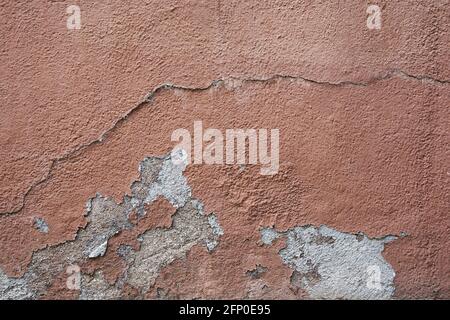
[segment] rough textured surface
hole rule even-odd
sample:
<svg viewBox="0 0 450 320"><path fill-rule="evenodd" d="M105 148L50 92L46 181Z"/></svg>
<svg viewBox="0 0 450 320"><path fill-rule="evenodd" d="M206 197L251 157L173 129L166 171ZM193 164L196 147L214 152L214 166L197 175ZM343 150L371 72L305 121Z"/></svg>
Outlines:
<svg viewBox="0 0 450 320"><path fill-rule="evenodd" d="M87 225L78 232L74 239L39 250L35 251L28 269L20 279L10 278L0 270L0 297L8 299L21 299L40 298L45 296L47 288L52 285L54 275L74 267L79 268L79 288L65 288L79 291L79 299L117 299L122 297L122 290L125 285L130 285L141 295L145 294L162 268L176 259L182 259L194 245L204 244L210 252L214 249L222 233L216 217L212 214L205 216L201 202L190 197L190 190L182 173L185 168L183 164L175 166L169 156L162 158L147 158L139 165L140 179L134 182L132 195L124 197L122 204L116 204L111 198L105 198L100 195L88 200L86 207ZM104 266L80 269L78 264L89 264L88 260L103 257L107 254L108 244L111 239L122 234L126 236L128 241L123 241L115 252L108 254L104 259L113 260L114 274L106 278ZM152 220L145 224L145 229L139 227L140 221L148 217ZM181 190L168 193L169 200L162 196L170 186L174 190ZM168 202L171 200L180 207L176 209ZM145 211L133 218L144 206ZM161 221L162 216L166 221Z"/></svg>
<svg viewBox="0 0 450 320"><path fill-rule="evenodd" d="M391 266L385 261L381 254L384 248L384 244L393 241L397 237L387 237L381 240L376 239L372 240L361 234L355 235L344 234L323 226L317 228L309 226L307 227L297 227L285 233L287 240L286 247L279 252L283 262L295 270L292 277L291 281L307 291L311 298L320 299L386 299L391 298L394 292L394 281L395 273ZM272 229L262 229L262 240L264 244L272 244L272 241L281 235L267 237L269 233L273 233ZM378 278L371 280L368 274L373 269L380 274ZM375 282L371 286L370 281Z"/></svg>
<svg viewBox="0 0 450 320"><path fill-rule="evenodd" d="M83 25L78 31L66 29L68 1L35 1L3 1L0 5L0 102L3 110L0 119L0 298L42 299L175 298L450 298L449 230L450 88L449 42L450 1L288 1L129 1L125 7L122 1L78 1ZM235 128L277 128L280 132L280 167L276 176L259 175L260 165L176 165L170 159L172 131L181 128L191 130L198 119L207 127L223 130ZM382 13L381 30L369 30L366 25L368 4L378 4ZM367 286L367 265L375 261L381 269L381 290Z"/></svg>

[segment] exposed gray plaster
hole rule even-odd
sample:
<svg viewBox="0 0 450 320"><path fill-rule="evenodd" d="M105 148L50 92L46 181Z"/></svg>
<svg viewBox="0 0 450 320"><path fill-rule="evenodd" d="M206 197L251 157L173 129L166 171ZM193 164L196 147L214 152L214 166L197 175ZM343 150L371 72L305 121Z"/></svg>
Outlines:
<svg viewBox="0 0 450 320"><path fill-rule="evenodd" d="M212 227L209 225L207 217L197 211L191 200L183 207L178 209L176 214L173 217L173 224L172 228L167 230L161 229L155 229L149 230L141 235L141 250L135 252L131 252L128 259L131 267L128 270L128 277L127 282L144 292L153 284L161 269L177 259L184 258L189 250L195 245L204 243L207 241L218 241L219 236L214 234Z"/></svg>
<svg viewBox="0 0 450 320"><path fill-rule="evenodd" d="M274 240L280 237L280 234L275 230L271 228L264 228L260 230L261 236L261 240L264 244L269 245L271 245Z"/></svg>
<svg viewBox="0 0 450 320"><path fill-rule="evenodd" d="M33 223L34 227L40 232L43 233L47 233L49 232L49 228L46 222L43 218L37 217L35 217Z"/></svg>
<svg viewBox="0 0 450 320"><path fill-rule="evenodd" d="M371 239L361 233L357 235L339 232L326 226L315 227L311 226L301 226L279 233L272 229L261 229L262 242L270 245L275 238L275 233L287 239L286 246L279 253L283 262L290 267L295 270L291 282L298 285L307 291L312 299L387 299L391 298L395 290L393 281L395 276L394 270L381 254L384 249L384 244L396 239L396 237L388 236L381 239Z"/></svg>
<svg viewBox="0 0 450 320"><path fill-rule="evenodd" d="M28 299L32 298L32 293L28 287L25 279L19 279L9 278L0 268L0 300L19 300Z"/></svg>
<svg viewBox="0 0 450 320"><path fill-rule="evenodd" d="M115 287L111 285L105 280L102 272L98 270L93 276L87 275L83 275L81 278L81 290L79 298L81 300L108 300L117 299L121 297L120 289Z"/></svg>
<svg viewBox="0 0 450 320"><path fill-rule="evenodd" d="M154 201L159 196L164 196L175 208L179 208L185 205L188 200L191 196L191 190L187 183L186 179L182 173L186 167L186 163L174 163L168 156L163 163L156 182L148 191L145 201L147 203Z"/></svg>
<svg viewBox="0 0 450 320"><path fill-rule="evenodd" d="M223 230L219 224L217 218L214 214L210 214L208 217L208 222L212 229L213 233L216 237L212 239L206 239L205 241L207 249L211 252L212 251L217 247L218 243L218 238L224 234Z"/></svg>
<svg viewBox="0 0 450 320"><path fill-rule="evenodd" d="M177 164L172 161L170 156L145 158L139 166L140 178L132 184L130 196L126 196L119 205L112 199L99 194L85 202L87 225L79 230L74 240L64 242L34 252L29 268L21 278L10 278L0 270L0 299L38 299L53 282L55 275L64 273L69 266L80 265L90 259L102 257L107 253L108 240L121 231L136 227L129 219L131 213L137 209L139 220L145 215L144 205L153 201L160 196L165 197L177 210L173 217L173 226L168 229L149 229L137 238L141 243L140 249L136 251L124 244L114 253L126 261L127 265L117 283L109 284L99 269L93 275L81 274L80 299L111 299L120 298L121 288L126 284L133 286L143 294L153 283L162 268L177 259L183 258L192 247L198 244L207 246L208 250L212 250L208 243L217 244L223 232L214 214L204 215L203 205L199 200L191 198L191 190L183 173L186 164Z"/></svg>
<svg viewBox="0 0 450 320"><path fill-rule="evenodd" d="M89 253L89 258L95 258L100 256L104 256L104 253L105 255L107 248L108 242L107 240L105 241Z"/></svg>
<svg viewBox="0 0 450 320"><path fill-rule="evenodd" d="M217 217L214 215L212 214L208 216L208 222L212 228L214 234L218 236L224 235L223 234L223 230L219 224L218 221Z"/></svg>

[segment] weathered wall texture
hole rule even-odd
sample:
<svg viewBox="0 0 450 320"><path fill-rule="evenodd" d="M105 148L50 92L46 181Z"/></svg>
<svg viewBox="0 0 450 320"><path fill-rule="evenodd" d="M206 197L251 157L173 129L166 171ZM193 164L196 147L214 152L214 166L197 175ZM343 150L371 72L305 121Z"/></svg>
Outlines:
<svg viewBox="0 0 450 320"><path fill-rule="evenodd" d="M450 0L427 1L259 1L210 0L186 1L11 1L0 2L0 99L1 105L0 130L0 298L38 299L179 298L239 298L332 299L450 298L449 226L450 202L450 52ZM222 131L235 128L279 129L279 169L276 175L260 175L261 165L198 165L173 162L171 133L180 127L193 131L194 120ZM68 30L66 7L75 4L81 8L81 29ZM370 29L366 24L368 5L378 4L382 15L381 29Z"/></svg>

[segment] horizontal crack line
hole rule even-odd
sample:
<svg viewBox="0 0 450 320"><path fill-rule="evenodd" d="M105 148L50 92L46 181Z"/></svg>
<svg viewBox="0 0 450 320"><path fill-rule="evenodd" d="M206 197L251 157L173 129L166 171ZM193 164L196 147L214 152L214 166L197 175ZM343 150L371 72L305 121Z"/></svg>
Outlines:
<svg viewBox="0 0 450 320"><path fill-rule="evenodd" d="M157 86L145 96L145 98L113 123L112 126L102 133L97 139L85 144L80 145L69 152L51 161L49 168L43 178L30 186L24 194L22 198L22 202L19 208L13 211L5 212L0 212L0 216L13 215L19 213L23 210L27 198L32 191L37 187L48 180L57 164L71 158L74 155L94 145L102 143L110 133L114 131L116 127L126 120L132 114L140 109L155 98L160 92L168 90L180 90L194 92L199 91L206 91L215 87L219 87L231 81L239 81L243 83L257 83L268 82L278 80L295 80L317 85L323 85L335 87L366 87L377 82L394 78L406 78L412 80L431 83L437 85L446 85L450 83L450 80L439 80L428 76L420 75L412 75L400 70L391 70L381 75L372 78L364 82L344 81L336 82L322 81L314 80L298 76L276 74L266 78L259 78L253 77L249 78L235 77L230 77L213 80L209 85L201 87L191 87L166 83Z"/></svg>

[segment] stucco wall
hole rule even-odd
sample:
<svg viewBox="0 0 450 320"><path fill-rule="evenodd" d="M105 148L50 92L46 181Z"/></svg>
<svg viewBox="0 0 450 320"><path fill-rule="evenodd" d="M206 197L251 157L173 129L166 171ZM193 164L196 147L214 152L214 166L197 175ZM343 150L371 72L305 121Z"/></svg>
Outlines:
<svg viewBox="0 0 450 320"><path fill-rule="evenodd" d="M0 100L1 104L0 131L0 298L39 299L66 298L275 298L292 299L323 298L402 299L409 298L450 298L449 230L450 196L450 83L450 1L259 1L210 0L186 1L10 1L0 2ZM209 164L203 157L212 141L201 141L208 128L225 139L227 130L254 129L259 143L265 129L269 134L267 147L280 158L270 174L264 174L260 144L255 163L222 162L215 148L216 164ZM192 134L192 162L175 160L173 135L178 130Z"/></svg>

